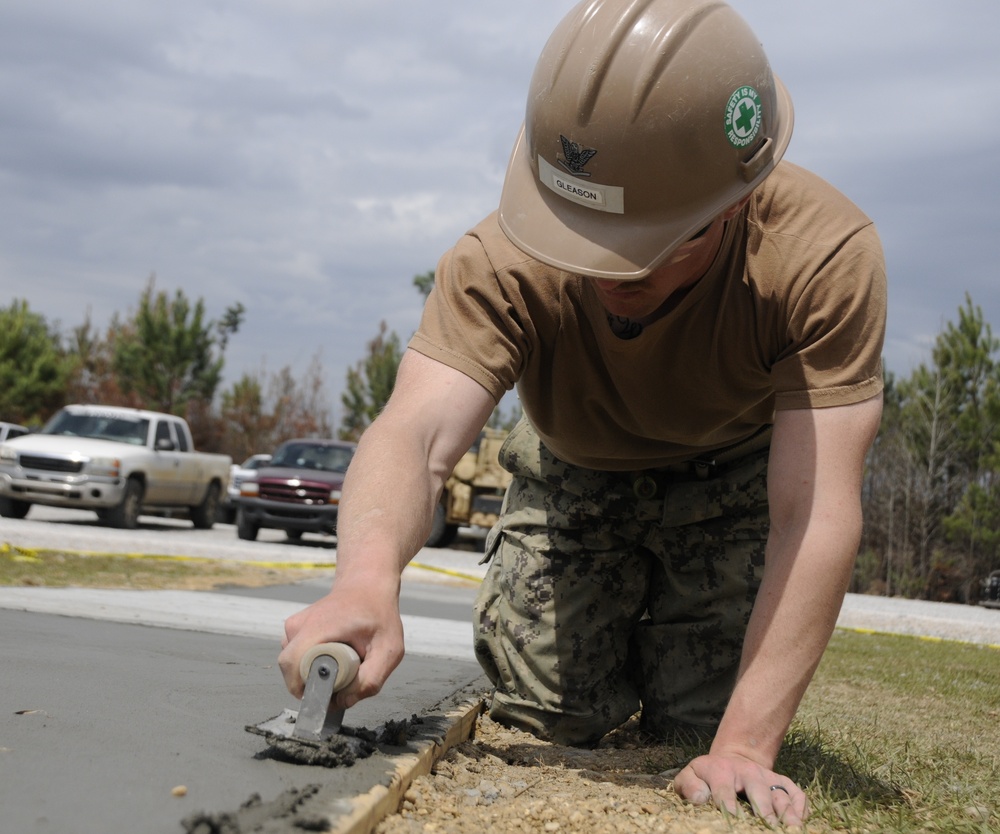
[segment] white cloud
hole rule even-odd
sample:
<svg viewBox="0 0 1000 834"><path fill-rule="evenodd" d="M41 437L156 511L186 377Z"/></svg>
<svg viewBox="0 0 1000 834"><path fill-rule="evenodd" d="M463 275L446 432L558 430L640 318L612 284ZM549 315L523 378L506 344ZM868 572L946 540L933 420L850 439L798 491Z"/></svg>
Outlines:
<svg viewBox="0 0 1000 834"><path fill-rule="evenodd" d="M97 323L130 309L153 271L160 287L204 298L213 317L238 300L248 308L246 326L230 341L228 374L292 364L301 369L320 348L335 391L383 318L405 338L416 326L421 304L411 277L432 268L445 248L496 204L535 58L570 0L510 0L501 7L451 0L415 4L372 0L224 0L214 3L113 0L89 7L65 0L14 0L0 7L0 257L6 299L24 296L35 310L69 328L81 322L88 305ZM788 158L813 168L856 200L879 224L890 267L889 366L906 374L969 291L999 329L1000 317L992 244L1000 219L994 192L1000 169L994 150L1000 114L1000 54L992 41L1000 9L992 0L970 0L949 6L918 0L902 6L858 0L764 4L743 0L735 5L749 20L796 100L796 131Z"/></svg>

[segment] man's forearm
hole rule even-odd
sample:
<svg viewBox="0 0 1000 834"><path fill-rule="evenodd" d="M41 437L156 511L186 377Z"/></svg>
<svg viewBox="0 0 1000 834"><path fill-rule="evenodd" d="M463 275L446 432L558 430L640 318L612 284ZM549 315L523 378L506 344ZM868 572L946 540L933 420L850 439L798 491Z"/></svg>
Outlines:
<svg viewBox="0 0 1000 834"><path fill-rule="evenodd" d="M826 409L787 411L777 413L768 469L768 493L770 520L764 575L745 638L737 684L713 744L713 752L732 752L772 767L785 734L828 643L849 583L860 540L862 521L860 494L865 455L878 429L881 412L881 396L857 404Z"/></svg>
<svg viewBox="0 0 1000 834"><path fill-rule="evenodd" d="M767 567L746 635L737 683L712 747L714 752L737 752L771 768L785 735L831 636L850 578L860 534L860 518L853 518L809 532L803 537L775 535L768 542Z"/></svg>
<svg viewBox="0 0 1000 834"><path fill-rule="evenodd" d="M338 524L338 574L346 575L355 570L370 572L394 571L398 575L427 539L434 507L443 482L440 474L431 472L423 450L411 438L403 437L391 425L384 427L377 421L363 437L345 480Z"/></svg>
<svg viewBox="0 0 1000 834"><path fill-rule="evenodd" d="M399 573L426 542L441 489L461 455L465 453L485 423L494 405L491 396L475 381L412 350L405 351L393 394L385 409L363 435L345 480L338 524L338 572L341 576L358 571Z"/></svg>

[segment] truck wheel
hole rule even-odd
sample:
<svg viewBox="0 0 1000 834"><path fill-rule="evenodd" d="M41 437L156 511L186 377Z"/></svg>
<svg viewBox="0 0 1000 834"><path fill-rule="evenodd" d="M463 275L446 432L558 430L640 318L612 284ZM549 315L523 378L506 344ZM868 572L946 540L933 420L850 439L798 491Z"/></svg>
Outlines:
<svg viewBox="0 0 1000 834"><path fill-rule="evenodd" d="M430 547L445 547L452 543L457 535L458 529L457 525L447 524L444 505L439 503L435 510L431 531L425 546Z"/></svg>
<svg viewBox="0 0 1000 834"><path fill-rule="evenodd" d="M249 541L255 541L260 528L249 519L241 507L237 512L236 524L238 539Z"/></svg>
<svg viewBox="0 0 1000 834"><path fill-rule="evenodd" d="M0 516L7 518L22 519L27 515L32 503L24 501L2 497L0 500Z"/></svg>
<svg viewBox="0 0 1000 834"><path fill-rule="evenodd" d="M293 530L287 530L285 531L287 539L294 541L298 541L302 539L303 535L303 531L299 530L291 529Z"/></svg>
<svg viewBox="0 0 1000 834"><path fill-rule="evenodd" d="M122 529L136 529L144 495L144 486L138 479L130 478L127 482L123 496L119 504L107 510L106 522L112 527Z"/></svg>
<svg viewBox="0 0 1000 834"><path fill-rule="evenodd" d="M220 486L214 481L209 487L204 499L201 504L191 508L190 516L195 528L200 529L211 529L215 522L219 509Z"/></svg>

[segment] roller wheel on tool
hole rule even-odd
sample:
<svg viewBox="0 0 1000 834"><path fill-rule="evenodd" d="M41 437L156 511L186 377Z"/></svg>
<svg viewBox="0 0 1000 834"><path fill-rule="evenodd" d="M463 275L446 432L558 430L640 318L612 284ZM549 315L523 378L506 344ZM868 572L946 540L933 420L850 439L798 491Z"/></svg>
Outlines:
<svg viewBox="0 0 1000 834"><path fill-rule="evenodd" d="M209 487L204 499L201 504L191 508L190 515L194 527L198 529L211 529L215 522L219 508L220 487L218 483L213 482Z"/></svg>
<svg viewBox="0 0 1000 834"><path fill-rule="evenodd" d="M0 516L7 518L22 519L28 514L31 506L30 502L23 501L2 497L0 500Z"/></svg>
<svg viewBox="0 0 1000 834"><path fill-rule="evenodd" d="M251 541L256 541L259 530L259 526L253 523L247 516L241 507L237 512L236 524L238 537L242 540Z"/></svg>
<svg viewBox="0 0 1000 834"><path fill-rule="evenodd" d="M356 651L349 644L332 642L314 645L300 658L300 674L304 681L308 678L314 660L321 656L328 656L337 661L338 670L333 685L333 692L338 692L352 681L356 675L360 664L360 659Z"/></svg>
<svg viewBox="0 0 1000 834"><path fill-rule="evenodd" d="M106 521L112 527L122 529L133 529L137 527L144 494L144 484L136 478L130 478L127 483L120 503L107 511Z"/></svg>

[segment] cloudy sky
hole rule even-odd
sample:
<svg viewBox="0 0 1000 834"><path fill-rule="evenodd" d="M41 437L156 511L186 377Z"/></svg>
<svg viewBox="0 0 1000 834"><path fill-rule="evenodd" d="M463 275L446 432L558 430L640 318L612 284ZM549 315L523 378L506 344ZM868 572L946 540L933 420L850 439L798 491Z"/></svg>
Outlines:
<svg viewBox="0 0 1000 834"><path fill-rule="evenodd" d="M129 314L151 273L159 289L203 299L213 319L238 300L248 312L227 353L227 383L248 371L303 370L318 351L334 398L383 318L406 341L418 322L421 303L411 278L430 269L455 239L495 206L535 60L553 27L574 4L569 0L507 0L497 5L466 0L171 0L101 0L0 0L0 305L24 297L32 309L68 330L90 316L102 328L114 312ZM955 319L967 291L1000 333L996 256L1000 227L1000 57L997 0L892 3L867 0L732 0L758 34L796 104L796 131L786 158L813 169L851 197L878 223L890 271L890 312L886 356L889 369L904 377L922 360L944 322Z"/></svg>

